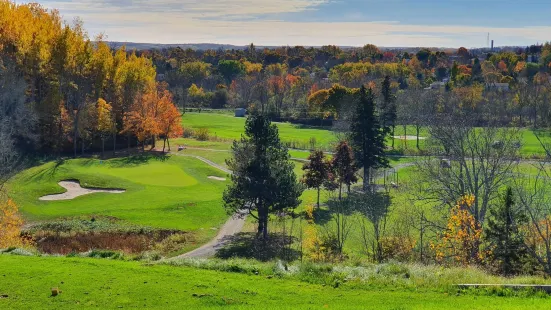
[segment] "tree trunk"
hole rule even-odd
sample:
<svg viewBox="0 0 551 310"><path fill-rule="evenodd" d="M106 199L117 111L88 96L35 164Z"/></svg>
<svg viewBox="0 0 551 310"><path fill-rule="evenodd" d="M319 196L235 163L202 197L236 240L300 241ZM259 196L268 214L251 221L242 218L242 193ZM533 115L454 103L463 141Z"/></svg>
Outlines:
<svg viewBox="0 0 551 310"><path fill-rule="evenodd" d="M73 138L74 157L75 159L77 156L77 148L78 130L78 112L75 116L74 125L73 131L74 129Z"/></svg>
<svg viewBox="0 0 551 310"><path fill-rule="evenodd" d="M339 201L342 200L342 182L339 182Z"/></svg>
<svg viewBox="0 0 551 310"><path fill-rule="evenodd" d="M420 140L420 130L419 126L416 126L416 146L419 151L420 149L420 144L419 146Z"/></svg>
<svg viewBox="0 0 551 310"><path fill-rule="evenodd" d="M116 133L113 133L113 157L115 157L116 151Z"/></svg>
<svg viewBox="0 0 551 310"><path fill-rule="evenodd" d="M166 137L163 141L163 148L162 152L164 153L165 151L166 141Z"/></svg>
<svg viewBox="0 0 551 310"><path fill-rule="evenodd" d="M267 240L268 236L268 213L261 204L258 207L258 219L259 223L257 236L261 236L262 240Z"/></svg>
<svg viewBox="0 0 551 310"><path fill-rule="evenodd" d="M102 134L102 159L106 158L105 157L105 138Z"/></svg>
<svg viewBox="0 0 551 310"><path fill-rule="evenodd" d="M392 129L392 149L396 148L395 147L395 127L393 124Z"/></svg>
<svg viewBox="0 0 551 310"><path fill-rule="evenodd" d="M320 195L321 187L318 187L317 190L317 208L319 211L320 207Z"/></svg>
<svg viewBox="0 0 551 310"><path fill-rule="evenodd" d="M364 182L363 187L365 193L370 192L371 187L370 184L370 168L368 167L364 167L364 174L363 172L364 178Z"/></svg>
<svg viewBox="0 0 551 310"><path fill-rule="evenodd" d="M170 153L171 150L169 138L167 136L166 140L168 145L168 150Z"/></svg>
<svg viewBox="0 0 551 310"><path fill-rule="evenodd" d="M84 139L81 139L81 156L82 156L84 155L85 145L84 146L85 142Z"/></svg>
<svg viewBox="0 0 551 310"><path fill-rule="evenodd" d="M405 125L403 126L404 130L404 149L406 149L407 151L408 147L407 134L407 125Z"/></svg>

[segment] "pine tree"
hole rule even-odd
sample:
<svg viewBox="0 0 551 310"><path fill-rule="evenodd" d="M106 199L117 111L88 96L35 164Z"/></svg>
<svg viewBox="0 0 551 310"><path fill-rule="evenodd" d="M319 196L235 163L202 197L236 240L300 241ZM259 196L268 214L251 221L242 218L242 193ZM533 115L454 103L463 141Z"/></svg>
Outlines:
<svg viewBox="0 0 551 310"><path fill-rule="evenodd" d="M366 192L370 190L370 170L376 168L385 168L390 166L385 154L385 143L386 131L380 126L375 109L374 95L371 89L367 90L363 85L360 90L359 99L357 103L356 111L352 119L350 137L351 144L354 150L357 167L364 169L364 181L363 187Z"/></svg>
<svg viewBox="0 0 551 310"><path fill-rule="evenodd" d="M231 178L232 182L225 191L223 197L225 207L231 214L241 210L246 210L253 217L258 220L258 235L266 240L268 236L268 222L269 214L294 209L300 204L300 197L303 191L302 185L297 181L287 148L280 141L277 127L269 121L267 117L259 115L253 115L247 119L245 127L245 135L241 137L240 141L235 141L232 148L232 158L227 161L227 165L233 172Z"/></svg>
<svg viewBox="0 0 551 310"><path fill-rule="evenodd" d="M485 231L485 238L488 243L491 251L490 258L496 264L503 275L508 276L515 274L519 271L521 258L526 254L523 243L523 238L519 231L519 225L526 221L524 214L515 205L512 188L508 187L503 202L490 209L490 215L487 221L487 227Z"/></svg>
<svg viewBox="0 0 551 310"><path fill-rule="evenodd" d="M384 130L388 133L390 133L394 138L397 115L397 109L395 101L395 97L391 90L391 86L390 77L386 76L382 83L382 87L381 91L383 99L380 111L381 115L381 124ZM394 148L394 139L392 139L392 148Z"/></svg>

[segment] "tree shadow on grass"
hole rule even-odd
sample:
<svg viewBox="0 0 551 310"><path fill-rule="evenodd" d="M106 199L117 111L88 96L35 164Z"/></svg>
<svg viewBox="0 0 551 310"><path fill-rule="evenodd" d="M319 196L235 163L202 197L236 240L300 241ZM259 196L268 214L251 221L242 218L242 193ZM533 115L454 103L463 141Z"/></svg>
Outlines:
<svg viewBox="0 0 551 310"><path fill-rule="evenodd" d="M332 220L335 213L341 213L346 216L350 216L356 211L354 206L352 202L346 198L341 199L343 200L338 200L338 198L330 198L327 202L325 207L319 209L315 209L314 214L314 219L316 224L323 225L328 223Z"/></svg>
<svg viewBox="0 0 551 310"><path fill-rule="evenodd" d="M255 259L261 261L267 261L275 259L282 259L288 261L296 260L300 257L300 253L296 250L289 247L297 238L287 236L277 233L271 233L266 241L257 238L255 233L239 233L239 234L229 237L225 241L225 246L217 251L216 257L225 259L232 258L240 258Z"/></svg>
<svg viewBox="0 0 551 310"><path fill-rule="evenodd" d="M134 167L147 164L153 160L164 162L168 160L170 156L168 154L160 152L150 152L141 154L131 155L126 157L120 158L113 160L109 163L110 167L117 168L130 167Z"/></svg>

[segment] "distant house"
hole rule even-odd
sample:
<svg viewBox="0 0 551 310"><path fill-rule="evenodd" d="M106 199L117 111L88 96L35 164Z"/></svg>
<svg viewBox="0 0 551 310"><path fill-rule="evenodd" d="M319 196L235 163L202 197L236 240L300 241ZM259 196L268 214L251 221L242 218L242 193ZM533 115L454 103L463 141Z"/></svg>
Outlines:
<svg viewBox="0 0 551 310"><path fill-rule="evenodd" d="M510 86L509 83L487 83L486 85L486 89L491 90L505 91L509 91L510 90Z"/></svg>
<svg viewBox="0 0 551 310"><path fill-rule="evenodd" d="M436 90L438 89L445 88L446 84L445 82L435 82L431 84L430 85L428 88L425 89L430 90Z"/></svg>
<svg viewBox="0 0 551 310"><path fill-rule="evenodd" d="M525 60L529 63L538 63L539 61L538 56L533 54L527 56L527 60Z"/></svg>
<svg viewBox="0 0 551 310"><path fill-rule="evenodd" d="M246 115L246 111L247 113L246 109L242 108L237 108L239 109L235 109L235 117L245 117Z"/></svg>
<svg viewBox="0 0 551 310"><path fill-rule="evenodd" d="M164 81L166 79L165 74L157 74L156 77L156 81Z"/></svg>

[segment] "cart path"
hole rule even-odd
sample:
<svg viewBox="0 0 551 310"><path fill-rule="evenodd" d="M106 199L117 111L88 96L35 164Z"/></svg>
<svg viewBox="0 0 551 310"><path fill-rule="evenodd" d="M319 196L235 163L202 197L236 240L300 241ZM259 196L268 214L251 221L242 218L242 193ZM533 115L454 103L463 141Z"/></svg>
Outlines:
<svg viewBox="0 0 551 310"><path fill-rule="evenodd" d="M231 217L222 227L215 238L202 246L190 252L175 257L175 259L182 258L206 258L214 256L217 250L224 247L231 237L241 232L245 223L246 217L246 212L238 212ZM173 153L175 155L195 158L219 170L229 174L233 174L230 170L203 157L192 155Z"/></svg>

